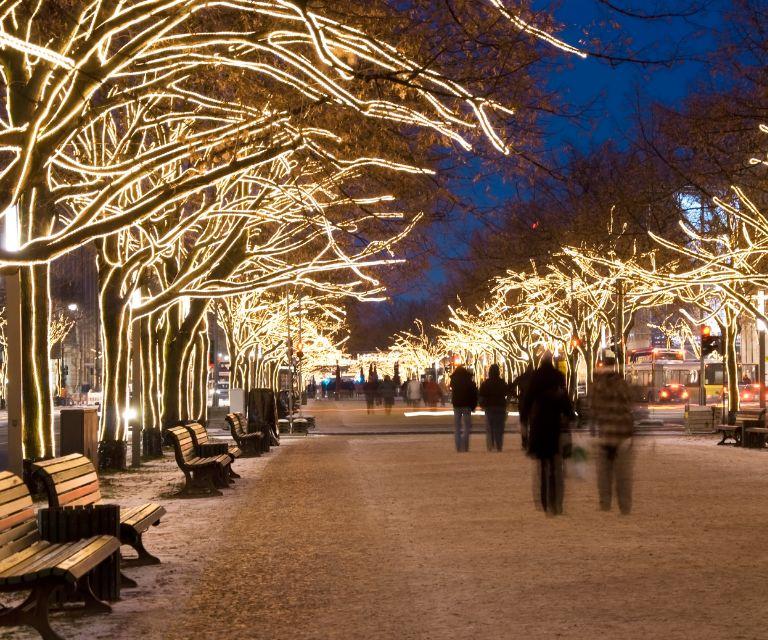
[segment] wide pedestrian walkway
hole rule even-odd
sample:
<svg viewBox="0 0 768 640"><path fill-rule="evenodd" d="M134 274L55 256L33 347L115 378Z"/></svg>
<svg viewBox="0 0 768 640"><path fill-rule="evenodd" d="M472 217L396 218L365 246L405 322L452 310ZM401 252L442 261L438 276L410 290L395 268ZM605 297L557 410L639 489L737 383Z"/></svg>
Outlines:
<svg viewBox="0 0 768 640"><path fill-rule="evenodd" d="M173 511L163 526L170 561L146 575L155 579L137 598L130 596L94 628L85 618L81 637L340 639L623 638L765 638L764 598L768 561L764 542L768 516L762 497L768 490L767 458L761 453L714 446L712 442L648 437L639 445L636 511L629 517L597 511L593 479L569 479L565 517L551 519L533 508L530 465L515 445L501 454L485 453L481 436L474 437L469 454L455 454L449 435L317 437L286 441L270 463L259 462L258 475L218 500L174 501ZM210 527L199 527L204 510L209 509ZM185 523L183 513L191 508L195 517Z"/></svg>

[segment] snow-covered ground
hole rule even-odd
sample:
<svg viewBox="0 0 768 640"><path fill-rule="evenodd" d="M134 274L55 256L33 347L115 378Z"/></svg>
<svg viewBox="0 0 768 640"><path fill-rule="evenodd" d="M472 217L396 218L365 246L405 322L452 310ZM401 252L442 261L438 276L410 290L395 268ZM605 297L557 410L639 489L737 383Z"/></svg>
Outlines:
<svg viewBox="0 0 768 640"><path fill-rule="evenodd" d="M486 453L482 435L474 436L469 454L455 454L448 434L372 436L315 436L287 440L267 457L237 461L243 479L222 498L184 500L170 497L182 478L171 459L103 480L108 495L124 504L158 498L170 511L159 528L148 533L147 546L164 560L162 565L129 570L141 586L125 591L111 615L80 617L53 615L53 626L67 638L169 638L370 639L517 638L725 639L766 637L764 612L768 562L765 540L768 529L768 452L715 446L715 438L645 437L636 441L635 508L629 517L598 511L592 465L583 479L568 478L565 516L550 519L533 507L531 462L520 453L517 436L510 436L504 453ZM35 638L34 633L17 631L0 637Z"/></svg>
<svg viewBox="0 0 768 640"><path fill-rule="evenodd" d="M134 622L149 612L161 622L173 620L175 608L181 594L187 593L199 579L206 555L226 544L228 522L234 511L247 507L247 502L258 494L258 486L264 467L280 455L281 447L273 447L268 455L256 458L241 458L236 463L236 470L242 477L233 489L225 489L223 497L178 498L177 494L183 485L183 473L178 469L172 454L166 454L165 458L143 464L140 470L101 476L100 481L104 501L118 503L126 507L150 501L159 502L168 510L159 526L150 529L144 536L145 547L163 560L161 565L125 569L125 573L138 582L138 588L122 590L120 601L112 604L114 613L107 615L82 615L76 612L53 613L51 617L53 628L66 638L132 638ZM30 628L19 628L13 631L0 629L0 638L39 638ZM0 594L0 601L7 605L12 602L6 594ZM281 448L291 447L292 441L285 438ZM133 550L124 546L123 551L129 557Z"/></svg>

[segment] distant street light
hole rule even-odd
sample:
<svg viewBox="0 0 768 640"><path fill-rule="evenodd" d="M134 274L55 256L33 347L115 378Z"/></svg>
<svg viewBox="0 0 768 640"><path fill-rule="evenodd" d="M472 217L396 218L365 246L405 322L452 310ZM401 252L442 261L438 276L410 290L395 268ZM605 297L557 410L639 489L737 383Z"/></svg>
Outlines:
<svg viewBox="0 0 768 640"><path fill-rule="evenodd" d="M78 310L78 306L77 303L69 303L67 307L68 310L73 312Z"/></svg>

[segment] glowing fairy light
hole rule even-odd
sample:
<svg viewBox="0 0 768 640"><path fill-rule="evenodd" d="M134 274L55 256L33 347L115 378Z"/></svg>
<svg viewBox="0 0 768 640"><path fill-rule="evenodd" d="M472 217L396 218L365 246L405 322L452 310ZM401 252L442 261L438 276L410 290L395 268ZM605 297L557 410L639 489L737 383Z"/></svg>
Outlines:
<svg viewBox="0 0 768 640"><path fill-rule="evenodd" d="M0 171L0 186L10 202L23 204L16 212L21 236L6 232L7 245L0 247L0 266L42 265L86 243L96 243L99 255L99 303L104 319L102 438L120 443L126 428L128 335L142 323L155 351L142 349L147 387L142 407L149 407L153 424L165 409L190 410L189 383L172 398L158 383L172 376L157 347L183 325L186 342L178 349L176 364L187 381L192 367L199 378L204 368L207 318L203 302L295 285L323 295L381 299L382 287L368 268L395 262L394 248L416 225L421 214L382 208L397 196L346 189L375 170L428 176L433 171L396 157L378 157L361 141L354 157L343 156L349 117L430 131L443 141L467 149L481 137L502 154L511 152L498 125L514 113L511 108L479 95L387 43L289 0L174 0L89 3L71 16L72 29L48 41L21 0L10 0L0 18L0 54L5 72L0 146L9 158ZM255 86L267 84L286 97L282 109L263 102L258 90L250 102L236 103L198 85L196 78L212 69L235 72ZM264 25L263 33L216 30L202 33L197 27L211 10L241 13ZM493 1L487 5L521 31L569 53L579 53ZM309 102L343 113L345 125L338 131L324 130L302 108ZM347 237L384 220L389 226L360 248ZM44 385L46 357L32 364L43 404ZM42 445L53 440L52 422L45 433L34 433L41 450L26 452L32 456L48 454ZM408 82L378 82L375 94L365 81L371 72ZM16 89L29 86L29 78L43 78L33 99ZM31 323L48 323L48 308L33 309ZM13 211L5 211L6 227L13 223ZM133 295L141 287L141 301Z"/></svg>

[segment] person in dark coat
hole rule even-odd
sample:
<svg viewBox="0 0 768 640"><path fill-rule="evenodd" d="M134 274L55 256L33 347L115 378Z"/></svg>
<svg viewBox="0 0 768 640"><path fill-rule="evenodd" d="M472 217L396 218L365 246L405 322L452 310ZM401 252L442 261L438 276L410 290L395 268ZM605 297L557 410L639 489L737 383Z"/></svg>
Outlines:
<svg viewBox="0 0 768 640"><path fill-rule="evenodd" d="M486 421L486 442L488 451L502 451L504 431L507 414L507 397L509 393L509 386L501 377L498 364L493 364L489 369L488 377L481 385L478 392L480 405L484 410Z"/></svg>
<svg viewBox="0 0 768 640"><path fill-rule="evenodd" d="M529 430L528 445L528 455L538 460L541 506L548 515L558 515L562 513L564 492L564 477L563 458L570 456L570 446L566 444L564 435L570 436L567 423L574 415L573 408L568 394L564 375L553 366L551 355L547 354L543 359L539 368L533 372L528 389L523 398L520 411L528 417Z"/></svg>
<svg viewBox="0 0 768 640"><path fill-rule="evenodd" d="M477 406L478 394L476 385L469 370L460 365L454 371L451 377L452 403L454 411L455 443L457 452L467 452L469 448L469 441L472 427L471 420L471 415Z"/></svg>
<svg viewBox="0 0 768 640"><path fill-rule="evenodd" d="M518 399L518 407L521 438L521 445L523 449L527 451L528 447L528 415L525 409L524 397L526 394L534 371L533 367L529 364L523 373L518 376L511 384L512 392Z"/></svg>
<svg viewBox="0 0 768 640"><path fill-rule="evenodd" d="M366 403L367 413L370 414L374 412L374 406L376 391L377 386L373 380L369 377L369 379L364 383L363 388Z"/></svg>
<svg viewBox="0 0 768 640"><path fill-rule="evenodd" d="M384 409L386 414L391 414L392 408L394 404L396 391L396 385L389 375L385 375L385 376L379 387L381 396L383 401Z"/></svg>

